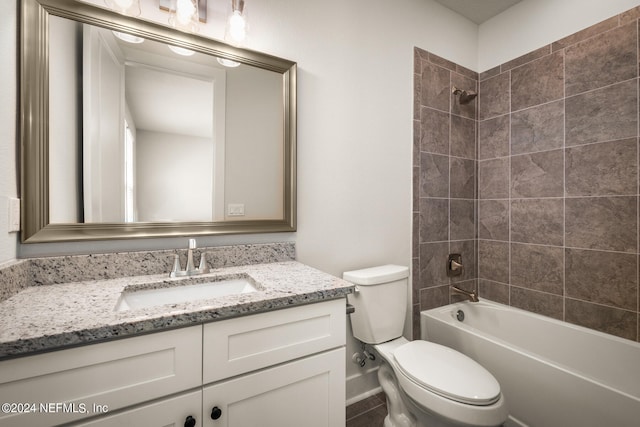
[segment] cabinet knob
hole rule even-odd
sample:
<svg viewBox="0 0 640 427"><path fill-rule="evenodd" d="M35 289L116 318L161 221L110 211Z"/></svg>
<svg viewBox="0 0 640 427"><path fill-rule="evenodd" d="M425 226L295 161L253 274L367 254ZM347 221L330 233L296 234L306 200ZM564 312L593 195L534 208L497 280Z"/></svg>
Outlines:
<svg viewBox="0 0 640 427"><path fill-rule="evenodd" d="M221 408L220 410L217 406L212 409L211 416L212 419L215 420L219 419L221 417L222 413Z"/></svg>
<svg viewBox="0 0 640 427"><path fill-rule="evenodd" d="M185 420L184 427L195 427L196 425L196 419L191 416L187 416Z"/></svg>

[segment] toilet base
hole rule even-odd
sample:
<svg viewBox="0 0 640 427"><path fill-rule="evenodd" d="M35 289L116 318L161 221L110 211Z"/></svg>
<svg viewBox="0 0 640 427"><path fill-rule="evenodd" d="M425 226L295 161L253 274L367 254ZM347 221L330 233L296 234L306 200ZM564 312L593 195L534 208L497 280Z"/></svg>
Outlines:
<svg viewBox="0 0 640 427"><path fill-rule="evenodd" d="M386 398L388 414L384 420L384 427L474 427L473 425L465 423L458 423L429 412L424 408L415 404L411 398L403 391L398 384L395 373L387 361L382 357L382 361L378 373L378 379Z"/></svg>

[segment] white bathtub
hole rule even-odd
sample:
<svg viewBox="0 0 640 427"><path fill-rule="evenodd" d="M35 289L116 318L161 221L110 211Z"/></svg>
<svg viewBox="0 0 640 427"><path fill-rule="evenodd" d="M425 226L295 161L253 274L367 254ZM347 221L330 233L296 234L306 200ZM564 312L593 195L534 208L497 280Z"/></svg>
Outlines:
<svg viewBox="0 0 640 427"><path fill-rule="evenodd" d="M507 426L552 427L640 427L640 344L634 342L500 304L483 300L478 303L463 302L421 312L422 338L454 348L478 361L496 377L506 398L510 416ZM463 322L456 320L457 310L463 310L465 318Z"/></svg>

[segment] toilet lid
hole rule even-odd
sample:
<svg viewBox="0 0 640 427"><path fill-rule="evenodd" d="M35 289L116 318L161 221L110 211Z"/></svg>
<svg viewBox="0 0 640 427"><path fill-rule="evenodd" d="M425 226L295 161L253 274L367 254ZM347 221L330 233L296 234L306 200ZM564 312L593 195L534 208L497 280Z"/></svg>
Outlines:
<svg viewBox="0 0 640 427"><path fill-rule="evenodd" d="M402 374L423 387L442 396L462 403L474 405L491 405L500 399L500 388L499 384L492 374L479 364L467 356L452 349L435 343L419 340L402 345L394 351L394 357Z"/></svg>

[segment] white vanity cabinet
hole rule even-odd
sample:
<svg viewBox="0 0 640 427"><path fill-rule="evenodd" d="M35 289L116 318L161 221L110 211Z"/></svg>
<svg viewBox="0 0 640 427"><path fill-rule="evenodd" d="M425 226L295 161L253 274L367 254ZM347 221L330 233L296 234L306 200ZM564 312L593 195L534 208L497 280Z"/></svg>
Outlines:
<svg viewBox="0 0 640 427"><path fill-rule="evenodd" d="M163 397L176 392L200 386L202 369L201 357L202 341L202 325L179 329L25 357L0 362L0 402L3 406L0 416L0 427L9 427L21 425L32 427L46 427L113 411L143 402Z"/></svg>
<svg viewBox="0 0 640 427"><path fill-rule="evenodd" d="M47 404L67 404L48 413L0 413L0 427L22 425L37 427L73 422L77 425L98 427L135 426L288 427L301 426L333 427L345 424L345 355L346 329L345 298L229 319L190 327L20 358L0 362L0 402Z"/></svg>
<svg viewBox="0 0 640 427"><path fill-rule="evenodd" d="M205 386L203 390L203 426L218 427L297 427L301 426L330 427L345 425L345 376L346 308L344 299L281 310L204 325L203 354L203 376Z"/></svg>
<svg viewBox="0 0 640 427"><path fill-rule="evenodd" d="M345 350L342 348L311 356L204 387L203 394L203 426L210 427L332 427L345 425Z"/></svg>

